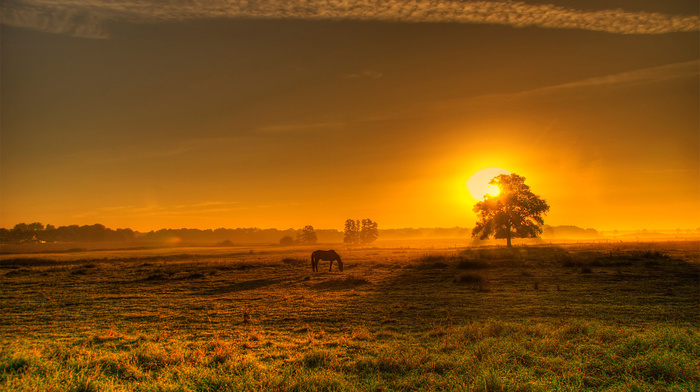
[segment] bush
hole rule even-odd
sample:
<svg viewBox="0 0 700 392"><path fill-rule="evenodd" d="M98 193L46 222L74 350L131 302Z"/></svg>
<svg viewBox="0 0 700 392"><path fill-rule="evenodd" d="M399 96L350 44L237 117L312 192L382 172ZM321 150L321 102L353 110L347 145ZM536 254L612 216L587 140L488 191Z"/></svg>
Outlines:
<svg viewBox="0 0 700 392"><path fill-rule="evenodd" d="M450 259L450 257L443 255L426 255L421 257L416 260L419 264L417 267L419 269L443 269L448 267L447 263Z"/></svg>
<svg viewBox="0 0 700 392"><path fill-rule="evenodd" d="M478 284L479 284L483 283L484 279L480 275L463 273L463 274L458 275L453 281L455 283Z"/></svg>
<svg viewBox="0 0 700 392"><path fill-rule="evenodd" d="M283 246L290 246L295 244L297 242L290 236L285 236L280 239L280 245Z"/></svg>

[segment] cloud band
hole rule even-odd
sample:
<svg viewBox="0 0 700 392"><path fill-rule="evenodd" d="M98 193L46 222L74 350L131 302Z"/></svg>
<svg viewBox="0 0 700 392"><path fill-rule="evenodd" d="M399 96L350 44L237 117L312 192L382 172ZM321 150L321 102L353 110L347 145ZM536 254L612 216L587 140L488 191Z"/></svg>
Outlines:
<svg viewBox="0 0 700 392"><path fill-rule="evenodd" d="M69 1L45 0L7 0L2 3L2 20L4 24L57 33L88 37L101 38L108 36L108 24L114 22L146 23L164 21L175 21L212 18L289 19L316 20L351 20L419 23L455 23L508 25L518 27L535 26L547 28L581 29L624 34L653 34L695 31L700 30L700 18L696 15L669 15L651 12L629 12L621 10L584 11L547 4L532 5L523 2L503 1L413 0L190 0L154 1L75 0Z"/></svg>

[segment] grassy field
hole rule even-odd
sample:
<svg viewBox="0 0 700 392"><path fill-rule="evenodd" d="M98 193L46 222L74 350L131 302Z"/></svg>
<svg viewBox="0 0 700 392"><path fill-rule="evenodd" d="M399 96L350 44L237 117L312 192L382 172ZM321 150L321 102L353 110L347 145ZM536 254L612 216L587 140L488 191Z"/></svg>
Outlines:
<svg viewBox="0 0 700 392"><path fill-rule="evenodd" d="M696 391L700 389L700 282L699 242L671 242L458 249L337 249L344 261L344 272L328 271L328 262L321 262L320 273L312 274L309 259L311 249L281 247L102 251L3 257L0 261L0 390L7 391L343 391L422 390L501 391L604 390L615 391Z"/></svg>

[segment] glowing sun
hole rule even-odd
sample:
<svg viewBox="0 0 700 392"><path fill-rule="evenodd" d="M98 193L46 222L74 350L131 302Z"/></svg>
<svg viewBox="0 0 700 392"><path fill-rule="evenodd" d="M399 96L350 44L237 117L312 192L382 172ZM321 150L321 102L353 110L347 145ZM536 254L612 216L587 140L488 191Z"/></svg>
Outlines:
<svg viewBox="0 0 700 392"><path fill-rule="evenodd" d="M475 173L467 182L467 187L469 190L471 195L474 199L481 200L488 194L494 196L498 194L499 190L497 186L489 184L490 180L501 174L510 174L510 172L504 169L498 168L486 168Z"/></svg>

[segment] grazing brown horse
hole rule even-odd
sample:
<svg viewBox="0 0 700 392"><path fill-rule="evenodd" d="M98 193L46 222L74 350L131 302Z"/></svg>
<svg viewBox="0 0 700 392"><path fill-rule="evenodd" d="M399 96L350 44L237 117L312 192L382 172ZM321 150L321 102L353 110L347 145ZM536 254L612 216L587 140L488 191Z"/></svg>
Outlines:
<svg viewBox="0 0 700 392"><path fill-rule="evenodd" d="M339 271L343 272L343 265L340 256L333 250L324 251L322 250L317 250L312 252L311 259L311 263L313 272L318 272L318 262L322 260L325 261L330 261L329 272L332 268L333 260L338 262Z"/></svg>

